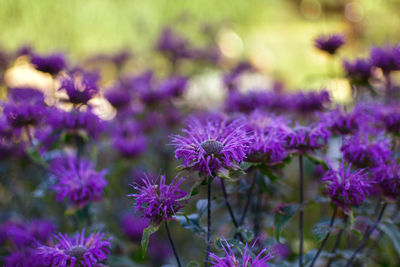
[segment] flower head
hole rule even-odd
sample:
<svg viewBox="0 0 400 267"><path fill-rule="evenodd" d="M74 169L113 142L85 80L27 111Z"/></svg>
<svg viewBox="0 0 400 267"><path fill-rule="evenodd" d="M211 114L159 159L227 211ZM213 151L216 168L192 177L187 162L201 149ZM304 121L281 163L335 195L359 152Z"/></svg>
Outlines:
<svg viewBox="0 0 400 267"><path fill-rule="evenodd" d="M140 211L144 217L151 219L154 222L158 222L170 220L184 205L182 198L188 194L178 188L183 182L183 178L174 178L168 186L166 183L166 179L165 175L161 175L157 182L146 176L142 180L142 185L137 184L132 186L139 193L127 195L136 199L135 207L135 211Z"/></svg>
<svg viewBox="0 0 400 267"><path fill-rule="evenodd" d="M378 165L376 168L372 169L374 176L382 191L384 195L390 198L394 199L398 198L400 190L400 165L395 162L388 162L390 163L382 164Z"/></svg>
<svg viewBox="0 0 400 267"><path fill-rule="evenodd" d="M338 49L339 48L345 44L345 39L344 35L338 34L334 34L330 35L322 35L318 37L314 40L314 43L315 47L322 51L324 51L332 55L335 54Z"/></svg>
<svg viewBox="0 0 400 267"><path fill-rule="evenodd" d="M47 73L48 73L54 76L56 75L62 70L66 67L66 64L64 56L62 53L53 53L55 54L46 55L42 55L34 54L31 59L31 62L37 70Z"/></svg>
<svg viewBox="0 0 400 267"><path fill-rule="evenodd" d="M90 234L88 237L85 237L85 230L83 229L81 233L76 233L72 238L65 234L60 233L54 237L58 242L51 246L41 245L35 248L35 256L42 265L40 266L54 266L65 267L69 266L86 267L95 267L102 261L107 259L107 254L109 254L111 245L109 239L105 239L103 233L98 232Z"/></svg>
<svg viewBox="0 0 400 267"><path fill-rule="evenodd" d="M97 81L99 80L99 76L97 73L93 73L81 71L76 71L69 75L70 76L64 77L61 81L61 85L59 90L63 90L67 93L69 102L75 104L86 104L98 91Z"/></svg>
<svg viewBox="0 0 400 267"><path fill-rule="evenodd" d="M321 180L322 181L327 183L327 185L325 193L331 197L333 203L347 210L352 206L357 206L361 204L370 192L373 186L374 181L370 180L367 174L364 170L351 171L351 166L345 167L343 163L338 170L329 170Z"/></svg>
<svg viewBox="0 0 400 267"><path fill-rule="evenodd" d="M330 133L327 129L325 125L321 124L312 124L308 126L303 126L297 125L289 131L286 136L287 144L288 148L293 150L298 153L303 153L312 150L324 147L327 143L330 137Z"/></svg>
<svg viewBox="0 0 400 267"><path fill-rule="evenodd" d="M187 128L182 130L187 136L175 135L171 137L172 144L175 148L175 157L178 159L183 158L185 167L198 171L207 176L214 176L220 168L231 168L235 163L239 163L245 158L249 140L244 129L244 122L241 120L235 120L229 123L226 119L212 118L208 119L204 122L192 117L187 124Z"/></svg>
<svg viewBox="0 0 400 267"><path fill-rule="evenodd" d="M119 110L120 109L127 107L130 103L131 99L131 95L129 91L124 88L122 84L116 84L105 93L105 97L110 103L113 107Z"/></svg>
<svg viewBox="0 0 400 267"><path fill-rule="evenodd" d="M396 134L400 134L400 107L395 105L391 106L387 105L378 110L378 112L377 119L382 122L388 133Z"/></svg>
<svg viewBox="0 0 400 267"><path fill-rule="evenodd" d="M400 70L400 46L391 46L389 45L385 47L375 47L371 49L370 54L370 60L373 66L378 67L376 68L381 68L383 72L387 73L393 71Z"/></svg>
<svg viewBox="0 0 400 267"><path fill-rule="evenodd" d="M358 118L357 114L344 111L343 111L339 108L335 108L337 109L332 110L324 116L322 121L320 122L326 124L328 128L332 133L332 134L339 135L346 135L353 134L358 131L359 125Z"/></svg>
<svg viewBox="0 0 400 267"><path fill-rule="evenodd" d="M104 170L99 172L95 170L93 163L86 159L81 159L71 156L56 158L52 163L50 169L51 172L54 176L56 183L52 188L57 194L56 200L61 201L65 198L76 207L83 207L90 201L97 201L103 198L104 193L104 189L107 184L107 181L104 177L106 173Z"/></svg>
<svg viewBox="0 0 400 267"><path fill-rule="evenodd" d="M140 155L144 153L147 147L147 139L143 133L140 124L133 122L128 122L117 124L114 130L113 135L113 146L123 155L127 157L135 157Z"/></svg>
<svg viewBox="0 0 400 267"><path fill-rule="evenodd" d="M372 74L372 66L370 62L368 60L364 59L356 59L353 61L343 60L343 67L345 71L346 75L350 80L352 83L357 84L364 84L368 83L368 81Z"/></svg>
<svg viewBox="0 0 400 267"><path fill-rule="evenodd" d="M313 92L315 91L307 92L303 92L301 91L290 96L289 99L292 104L293 102L293 107L294 111L302 113L309 113L317 111L322 111L325 107L326 105L330 103L330 97L329 93L325 90L320 91L322 92Z"/></svg>
<svg viewBox="0 0 400 267"><path fill-rule="evenodd" d="M389 147L389 140L384 138L374 138L374 140L369 140L367 136L357 134L345 140L341 148L345 160L360 168L374 167L386 161L392 153Z"/></svg>
<svg viewBox="0 0 400 267"><path fill-rule="evenodd" d="M225 254L224 256L220 257L213 253L210 254L211 259L212 263L211 262L211 267L240 267L238 266L245 267L266 267L270 266L266 263L274 257L271 253L267 253L267 249L265 248L259 253L254 256L252 251L254 244L250 249L248 243L246 243L244 250L240 259L237 258L226 240L224 245L221 241L223 250Z"/></svg>

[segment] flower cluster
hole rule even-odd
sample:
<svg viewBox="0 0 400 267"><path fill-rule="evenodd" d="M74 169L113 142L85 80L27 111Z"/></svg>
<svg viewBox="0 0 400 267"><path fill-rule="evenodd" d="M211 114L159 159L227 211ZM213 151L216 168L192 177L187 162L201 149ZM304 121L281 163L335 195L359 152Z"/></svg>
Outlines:
<svg viewBox="0 0 400 267"><path fill-rule="evenodd" d="M337 34L334 34L330 35L322 35L318 37L314 40L315 47L322 51L326 52L332 55L335 54L338 49L345 44L345 38L343 35Z"/></svg>
<svg viewBox="0 0 400 267"><path fill-rule="evenodd" d="M286 136L287 142L287 147L292 150L298 153L305 153L312 150L324 147L327 143L330 137L330 133L327 129L325 125L321 124L313 125L305 126L297 125L289 131Z"/></svg>

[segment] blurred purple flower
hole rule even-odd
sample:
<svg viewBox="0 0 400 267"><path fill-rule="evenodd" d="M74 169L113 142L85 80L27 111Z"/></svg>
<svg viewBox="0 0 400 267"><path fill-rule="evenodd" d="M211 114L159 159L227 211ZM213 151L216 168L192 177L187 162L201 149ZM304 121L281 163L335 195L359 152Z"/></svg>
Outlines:
<svg viewBox="0 0 400 267"><path fill-rule="evenodd" d="M186 77L180 76L172 76L161 83L158 90L166 97L178 97L182 95L187 86L188 81Z"/></svg>
<svg viewBox="0 0 400 267"><path fill-rule="evenodd" d="M131 95L130 93L123 85L118 83L112 87L104 94L105 98L109 101L112 106L118 110L122 109L126 107L130 104L131 99Z"/></svg>
<svg viewBox="0 0 400 267"><path fill-rule="evenodd" d="M174 32L173 32L171 28L164 28L157 42L156 49L161 52L166 54L169 57L171 61L176 61L180 59L189 59L194 57L193 50L189 46L188 42Z"/></svg>
<svg viewBox="0 0 400 267"><path fill-rule="evenodd" d="M287 147L292 150L293 150L297 153L305 153L317 149L324 147L327 143L330 137L330 133L324 124L311 124L308 126L303 126L297 125L289 131L286 137L287 143Z"/></svg>
<svg viewBox="0 0 400 267"><path fill-rule="evenodd" d="M238 90L238 86L237 82L238 79L244 72L253 70L253 69L252 65L248 62L244 61L245 62L241 62L234 67L231 71L223 76L223 82L226 88L231 91L234 90Z"/></svg>
<svg viewBox="0 0 400 267"><path fill-rule="evenodd" d="M66 63L64 55L61 53L55 53L53 54L47 55L43 55L33 54L31 58L31 62L37 70L47 73L51 74L52 76L56 75L66 67Z"/></svg>
<svg viewBox="0 0 400 267"><path fill-rule="evenodd" d="M179 211L183 206L186 201L180 200L188 194L178 188L183 182L183 178L179 178L175 177L169 185L166 184L166 179L165 175L161 175L158 179L158 181L151 180L147 175L142 180L143 185L135 184L131 186L139 193L127 195L131 197L135 198L135 211L139 211L143 213L143 217L148 218L155 223L160 223L163 221L171 220L178 210Z"/></svg>
<svg viewBox="0 0 400 267"><path fill-rule="evenodd" d="M376 137L372 140L368 140L368 136L362 135L357 134L357 135L345 139L343 144L341 148L345 160L351 163L355 166L361 168L374 167L385 162L389 158L392 153L389 147L389 143L390 143L388 139Z"/></svg>
<svg viewBox="0 0 400 267"><path fill-rule="evenodd" d="M331 198L333 203L341 207L348 212L351 206L357 206L361 204L365 199L367 195L369 195L375 181L370 180L367 174L364 170L351 171L351 165L346 168L344 164L340 165L338 170L330 169L320 181L327 183L327 186L325 192Z"/></svg>
<svg viewBox="0 0 400 267"><path fill-rule="evenodd" d="M397 134L395 135L400 134L400 106L394 105L387 105L377 110L378 112L377 119L382 122L388 133Z"/></svg>
<svg viewBox="0 0 400 267"><path fill-rule="evenodd" d="M248 266L255 267L266 267L270 266L266 263L274 257L271 253L267 253L267 249L265 248L261 250L261 252L254 256L252 251L254 244L250 249L248 243L246 243L244 250L240 259L237 258L229 245L229 244L226 240L224 245L221 241L221 243L223 250L225 254L224 256L220 257L213 253L210 254L211 259L212 263L211 262L211 267L233 267L237 266L248 267Z"/></svg>
<svg viewBox="0 0 400 267"><path fill-rule="evenodd" d="M370 54L370 60L373 66L378 67L376 68L381 68L384 73L388 73L392 71L400 70L400 46L392 46L388 45L384 47L375 47L371 49Z"/></svg>
<svg viewBox="0 0 400 267"><path fill-rule="evenodd" d="M311 113L317 111L322 111L326 106L326 105L330 103L330 97L329 93L325 90L323 90L319 92L310 91L312 92L305 92L301 91L290 96L289 99L292 104L292 108L297 112L302 113Z"/></svg>
<svg viewBox="0 0 400 267"><path fill-rule="evenodd" d="M133 121L129 121L117 124L113 130L113 146L123 155L127 157L136 157L142 154L146 151L147 145L147 138L143 133L140 124Z"/></svg>
<svg viewBox="0 0 400 267"><path fill-rule="evenodd" d="M95 170L93 163L86 159L81 159L71 156L57 158L51 163L50 170L56 180L56 184L52 188L57 194L56 201L62 201L65 197L75 207L83 207L90 201L97 201L103 198L104 194L104 189L108 182L104 177L107 172L104 170L99 172Z"/></svg>
<svg viewBox="0 0 400 267"><path fill-rule="evenodd" d="M122 230L126 236L134 241L139 242L140 242L142 238L143 230L148 227L149 223L149 219L141 217L136 214L126 213L122 218L120 223L121 225Z"/></svg>
<svg viewBox="0 0 400 267"><path fill-rule="evenodd" d="M380 186L385 196L386 196L392 199L396 199L399 197L400 187L400 166L395 162L389 162L391 163L381 164L376 167L377 168L372 169L375 178L377 182Z"/></svg>
<svg viewBox="0 0 400 267"><path fill-rule="evenodd" d="M110 255L110 249L111 245L109 239L105 239L103 233L98 232L90 234L89 237L85 237L85 230L83 229L81 233L76 233L72 238L65 234L60 233L54 237L58 242L51 246L39 245L35 250L35 256L39 262L41 262L42 266L52 266L65 267L69 266L88 267L96 267L102 261L106 260L109 253Z"/></svg>
<svg viewBox="0 0 400 267"><path fill-rule="evenodd" d="M372 72L372 66L370 62L368 60L364 59L355 59L354 61L344 60L343 61L343 67L345 71L346 75L346 77L350 79L350 81L354 84L364 84L368 83L369 78L371 78Z"/></svg>
<svg viewBox="0 0 400 267"><path fill-rule="evenodd" d="M333 134L338 135L347 135L356 133L359 127L359 117L357 114L346 112L348 111L343 111L338 107L335 109L330 111L322 117L321 123L326 124L328 128Z"/></svg>
<svg viewBox="0 0 400 267"><path fill-rule="evenodd" d="M68 96L68 101L73 104L79 105L80 104L86 104L92 97L98 93L98 88L97 83L100 77L97 73L86 72L80 70L76 71L61 79L61 85L59 90L65 90Z"/></svg>
<svg viewBox="0 0 400 267"><path fill-rule="evenodd" d="M315 47L322 51L324 51L332 55L334 55L339 48L345 44L345 36L340 34L334 34L330 35L322 35L318 37L314 40L314 43Z"/></svg>
<svg viewBox="0 0 400 267"><path fill-rule="evenodd" d="M245 122L241 120L236 120L229 122L225 119L220 119L212 118L206 120L206 122L200 122L197 118L191 117L186 126L182 131L186 136L176 135L171 136L171 142L175 149L175 157L178 159L183 158L185 167L198 171L202 174L210 177L215 176L220 168L230 168L244 160L249 144L249 139L244 129Z"/></svg>

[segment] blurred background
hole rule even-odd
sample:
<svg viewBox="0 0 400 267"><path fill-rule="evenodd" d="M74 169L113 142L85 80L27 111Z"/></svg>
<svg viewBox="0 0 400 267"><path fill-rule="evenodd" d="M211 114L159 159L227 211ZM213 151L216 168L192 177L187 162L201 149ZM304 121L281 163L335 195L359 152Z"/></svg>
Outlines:
<svg viewBox="0 0 400 267"><path fill-rule="evenodd" d="M30 44L39 52L61 51L68 53L72 60L78 61L95 53L105 53L127 48L134 53L136 61L144 61L148 64L156 41L163 27L170 26L193 43L200 46L212 41L216 43L224 56L231 62L246 58L263 73L278 77L290 87L315 87L320 85L317 76L326 72L326 56L313 48L312 41L318 34L337 32L346 34L348 44L341 52L340 57L350 57L354 54L361 55L366 54L372 45L398 41L400 29L400 0L253 0L249 1L233 0L229 1L179 0L157 0L149 1L127 0L72 0L68 1L40 0L2 0L0 11L0 46L6 50L13 50L25 44ZM156 59L149 64L158 64ZM336 68L340 69L339 62Z"/></svg>

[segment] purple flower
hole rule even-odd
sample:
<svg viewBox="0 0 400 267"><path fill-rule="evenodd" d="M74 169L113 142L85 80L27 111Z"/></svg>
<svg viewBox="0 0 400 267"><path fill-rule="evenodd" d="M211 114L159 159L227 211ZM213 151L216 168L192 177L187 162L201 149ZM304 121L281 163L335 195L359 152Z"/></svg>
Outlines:
<svg viewBox="0 0 400 267"><path fill-rule="evenodd" d="M399 134L400 132L400 107L398 106L393 105L391 106L387 105L378 110L378 112L377 119L381 122L382 122L387 132L394 134Z"/></svg>
<svg viewBox="0 0 400 267"><path fill-rule="evenodd" d="M72 238L65 234L60 233L54 237L58 242L51 246L41 245L35 249L35 257L41 262L42 266L52 266L65 267L69 266L88 267L96 267L102 261L106 260L109 253L111 245L109 239L105 239L103 233L97 232L90 234L89 237L85 237L85 229L80 233L76 233Z"/></svg>
<svg viewBox="0 0 400 267"><path fill-rule="evenodd" d="M314 43L315 47L322 51L324 51L332 55L335 54L338 49L339 48L345 44L345 36L340 34L333 34L331 35L322 35L318 37L314 40Z"/></svg>
<svg viewBox="0 0 400 267"><path fill-rule="evenodd" d="M232 90L238 90L237 80L244 72L253 70L253 68L250 63L245 61L246 62L241 62L234 67L231 71L223 76L223 82L226 88L231 91Z"/></svg>
<svg viewBox="0 0 400 267"><path fill-rule="evenodd" d="M128 106L129 106L131 99L131 95L129 91L124 88L122 84L117 84L111 88L106 92L104 96L109 101L112 106L118 110L122 109Z"/></svg>
<svg viewBox="0 0 400 267"><path fill-rule="evenodd" d="M46 110L44 102L44 97L43 93L35 89L31 88L11 88L9 94L9 102L3 103L3 112L6 116L7 120L12 126L17 127L22 127L30 125L37 125L41 121L45 114Z"/></svg>
<svg viewBox="0 0 400 267"><path fill-rule="evenodd" d="M384 73L388 73L392 71L400 70L400 46L392 46L388 45L385 47L375 47L371 49L370 56L370 60L373 66L378 67L376 68L381 68Z"/></svg>
<svg viewBox="0 0 400 267"><path fill-rule="evenodd" d="M388 139L376 137L372 140L368 140L368 136L362 136L358 134L344 140L341 150L346 161L350 162L355 166L361 168L374 167L380 164L385 162L389 158L392 153L389 147L389 141Z"/></svg>
<svg viewBox="0 0 400 267"><path fill-rule="evenodd" d="M149 224L149 219L137 216L136 214L132 214L128 213L129 214L125 214L121 220L120 224L123 232L127 237L139 243L142 237L143 231Z"/></svg>
<svg viewBox="0 0 400 267"><path fill-rule="evenodd" d="M357 206L361 204L370 193L374 183L375 182L369 179L367 173L363 170L351 171L351 165L346 168L342 163L338 170L329 170L321 180L322 182L326 182L327 185L325 193L331 197L333 203L339 206L348 211L351 206Z"/></svg>
<svg viewBox="0 0 400 267"><path fill-rule="evenodd" d="M68 96L68 102L78 105L79 104L86 104L92 97L98 93L98 88L97 83L100 77L97 73L93 73L82 71L76 71L66 77L61 79L61 85L59 90L65 90Z"/></svg>
<svg viewBox="0 0 400 267"><path fill-rule="evenodd" d="M188 81L186 77L180 76L174 76L176 77L171 77L162 82L158 90L164 95L167 97L178 97L182 95L187 86Z"/></svg>
<svg viewBox="0 0 400 267"><path fill-rule="evenodd" d="M344 111L342 111L338 106L336 109L332 110L324 116L322 120L321 119L321 123L326 124L328 128L332 133L332 134L339 135L346 135L353 134L358 131L359 125L358 118L357 114Z"/></svg>
<svg viewBox="0 0 400 267"><path fill-rule="evenodd" d="M95 170L93 163L86 159L77 159L76 157L69 156L65 157L61 157L54 160L51 164L50 170L56 180L56 184L52 188L57 194L56 200L61 201L65 198L76 207L83 207L90 201L97 201L103 198L104 194L104 189L107 184L107 180L104 178L106 171L104 170L99 172Z"/></svg>
<svg viewBox="0 0 400 267"><path fill-rule="evenodd" d="M326 105L330 103L330 97L328 92L324 90L320 91L322 92L303 92L301 91L290 96L289 99L293 106L292 107L296 112L305 113L311 113L317 111L322 111L325 107Z"/></svg>
<svg viewBox="0 0 400 267"><path fill-rule="evenodd" d="M147 145L147 139L143 133L141 127L138 123L129 121L128 122L122 123L117 124L114 130L113 135L113 146L123 155L127 157L136 157L142 154L146 151Z"/></svg>
<svg viewBox="0 0 400 267"><path fill-rule="evenodd" d="M289 131L286 137L287 143L288 148L293 150L298 153L304 153L316 149L324 147L327 143L330 137L330 133L327 129L325 125L321 124L311 124L308 126L303 126L297 125Z"/></svg>
<svg viewBox="0 0 400 267"><path fill-rule="evenodd" d="M34 251L33 249L23 249L25 250L20 250L11 252L10 254L4 257L4 267L43 267L38 261L35 256Z"/></svg>
<svg viewBox="0 0 400 267"><path fill-rule="evenodd" d="M211 262L211 267L240 267L238 266L247 267L266 267L270 266L266 263L274 257L271 253L267 253L267 249L265 248L261 250L261 252L254 256L252 250L254 245L250 248L248 247L248 243L246 243L244 250L240 259L237 258L226 240L224 245L221 241L221 243L223 250L225 254L224 256L220 257L213 253L210 254L211 259L212 263Z"/></svg>
<svg viewBox="0 0 400 267"><path fill-rule="evenodd" d="M142 185L136 184L132 187L139 192L136 194L131 194L127 196L135 198L135 211L140 211L145 218L150 218L154 223L159 223L163 221L171 220L176 213L178 211L184 206L182 198L188 194L178 188L183 182L183 178L179 178L175 177L169 185L166 184L166 179L165 175L161 175L157 181L151 180L147 175L142 180Z"/></svg>
<svg viewBox="0 0 400 267"><path fill-rule="evenodd" d="M194 57L194 54L187 41L182 38L175 33L169 28L164 28L160 36L156 46L157 50L166 54L172 61L176 61L180 59L189 59Z"/></svg>
<svg viewBox="0 0 400 267"><path fill-rule="evenodd" d="M372 169L374 176L376 180L379 184L385 196L386 196L392 199L397 199L399 195L400 189L400 166L395 162L389 162L389 163L378 165L376 168Z"/></svg>
<svg viewBox="0 0 400 267"><path fill-rule="evenodd" d="M42 55L34 54L31 58L31 62L37 70L47 73L48 73L54 76L56 75L62 70L66 67L66 64L64 56L62 53L53 53L55 54L46 55Z"/></svg>
<svg viewBox="0 0 400 267"><path fill-rule="evenodd" d="M353 84L364 84L368 83L369 78L371 78L372 72L372 66L370 62L368 60L364 59L356 59L353 61L343 60L343 67L347 76Z"/></svg>
<svg viewBox="0 0 400 267"><path fill-rule="evenodd" d="M193 117L187 122L187 128L182 130L187 136L175 135L171 137L172 144L175 148L175 157L178 159L183 158L185 167L198 171L202 174L210 177L217 175L217 171L221 168L230 168L239 163L245 158L247 149L249 144L249 140L244 129L245 123L241 120L236 120L229 122L225 119L209 118L204 123Z"/></svg>

